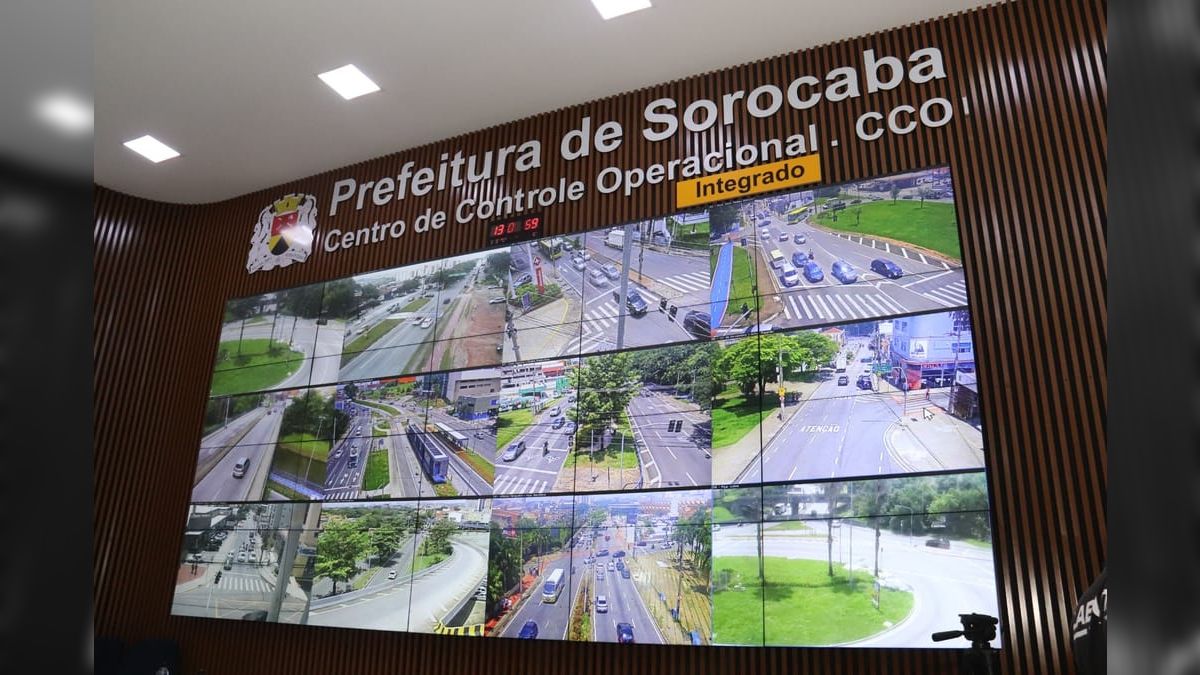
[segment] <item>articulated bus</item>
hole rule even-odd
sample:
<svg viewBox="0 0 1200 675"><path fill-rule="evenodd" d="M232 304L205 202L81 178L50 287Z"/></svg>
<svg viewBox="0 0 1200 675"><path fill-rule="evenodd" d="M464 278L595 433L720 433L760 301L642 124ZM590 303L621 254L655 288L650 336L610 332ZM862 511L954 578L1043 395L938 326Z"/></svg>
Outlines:
<svg viewBox="0 0 1200 675"><path fill-rule="evenodd" d="M555 603L562 591L562 587L565 585L563 581L564 573L563 568L557 568L552 572L544 583L542 599L544 603Z"/></svg>
<svg viewBox="0 0 1200 675"><path fill-rule="evenodd" d="M801 206L790 210L787 214L787 224L794 224L799 222L803 219L809 208L808 206Z"/></svg>
<svg viewBox="0 0 1200 675"><path fill-rule="evenodd" d="M427 435L422 433L416 425L410 424L406 430L407 439L426 474L433 484L439 484L446 483L447 477L449 460L447 455L429 439Z"/></svg>

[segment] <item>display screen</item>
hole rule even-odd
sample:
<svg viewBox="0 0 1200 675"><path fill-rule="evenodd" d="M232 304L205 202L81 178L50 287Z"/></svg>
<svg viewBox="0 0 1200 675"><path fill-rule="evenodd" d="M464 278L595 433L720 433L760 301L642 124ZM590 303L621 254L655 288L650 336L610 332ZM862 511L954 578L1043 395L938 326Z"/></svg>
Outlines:
<svg viewBox="0 0 1200 675"><path fill-rule="evenodd" d="M487 227L486 247L491 248L497 246L533 240L539 238L544 229L542 214L537 213L491 222Z"/></svg>
<svg viewBox="0 0 1200 675"><path fill-rule="evenodd" d="M958 613L998 614L974 336L950 171L934 169L753 199L551 238L508 239L504 247L230 301L225 308L184 532L172 611L176 614L460 636L684 645L934 647L930 634L955 624ZM538 231L540 216L491 224L489 243Z"/></svg>

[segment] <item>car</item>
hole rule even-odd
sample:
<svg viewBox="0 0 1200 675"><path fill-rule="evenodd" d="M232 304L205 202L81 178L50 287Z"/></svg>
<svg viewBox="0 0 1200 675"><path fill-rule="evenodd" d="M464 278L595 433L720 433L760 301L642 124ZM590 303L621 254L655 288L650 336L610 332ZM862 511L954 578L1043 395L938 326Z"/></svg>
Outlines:
<svg viewBox="0 0 1200 675"><path fill-rule="evenodd" d="M622 550L618 550L612 554L613 559L614 558L618 558L625 557L626 553L626 552Z"/></svg>
<svg viewBox="0 0 1200 675"><path fill-rule="evenodd" d="M631 316L640 316L646 314L648 308L648 304L636 289L630 288L627 292L625 305ZM620 296L619 291L613 291L613 301L619 304L620 300Z"/></svg>
<svg viewBox="0 0 1200 675"><path fill-rule="evenodd" d="M560 415L562 411L560 406L555 406L550 409L549 414L550 417L556 417Z"/></svg>
<svg viewBox="0 0 1200 675"><path fill-rule="evenodd" d="M568 397L568 402L572 403L576 401L576 395L571 393Z"/></svg>
<svg viewBox="0 0 1200 675"><path fill-rule="evenodd" d="M576 270L580 272L584 271L586 268L586 262L582 256L572 258L572 267Z"/></svg>
<svg viewBox="0 0 1200 675"><path fill-rule="evenodd" d="M786 232L781 231L779 234L778 239L781 242L785 242L788 240L788 236Z"/></svg>
<svg viewBox="0 0 1200 675"><path fill-rule="evenodd" d="M226 570L231 570L232 568L232 558L227 558L223 565L223 569Z"/></svg>
<svg viewBox="0 0 1200 675"><path fill-rule="evenodd" d="M604 570L603 566L596 566L596 576L597 580L603 580L605 577Z"/></svg>
<svg viewBox="0 0 1200 675"><path fill-rule="evenodd" d="M858 377L856 381L856 386L860 389L869 390L873 388L871 379L870 375L863 374Z"/></svg>
<svg viewBox="0 0 1200 675"><path fill-rule="evenodd" d="M250 461L248 457L241 457L235 465L232 471L233 478L241 478L246 475Z"/></svg>
<svg viewBox="0 0 1200 675"><path fill-rule="evenodd" d="M429 329L433 324L433 319L430 317L425 317L420 324L420 328L425 329Z"/></svg>
<svg viewBox="0 0 1200 675"><path fill-rule="evenodd" d="M616 569L617 571L621 571L625 569L625 565L623 561L618 560L616 563Z"/></svg>
<svg viewBox="0 0 1200 675"><path fill-rule="evenodd" d="M806 280L812 283L820 282L824 279L824 275L820 267L816 262L810 260L803 266L802 271L803 275Z"/></svg>
<svg viewBox="0 0 1200 675"><path fill-rule="evenodd" d="M685 330L694 337L706 339L711 337L710 314L696 310L691 310L686 313L683 320L682 325Z"/></svg>
<svg viewBox="0 0 1200 675"><path fill-rule="evenodd" d="M535 639L538 634L538 624L532 620L528 620L522 627L519 632L518 637L520 639Z"/></svg>
<svg viewBox="0 0 1200 675"><path fill-rule="evenodd" d="M568 420L565 424L565 428L564 433L571 434L575 433L576 426L575 422Z"/></svg>
<svg viewBox="0 0 1200 675"><path fill-rule="evenodd" d="M443 306L444 305L448 305L450 303L451 299L452 298L447 298L442 301Z"/></svg>
<svg viewBox="0 0 1200 675"><path fill-rule="evenodd" d="M764 226L760 231L762 238L770 240L770 230Z"/></svg>
<svg viewBox="0 0 1200 675"><path fill-rule="evenodd" d="M518 277L514 281L515 285L519 286L525 284L532 283L532 274L526 273Z"/></svg>
<svg viewBox="0 0 1200 675"><path fill-rule="evenodd" d="M842 375L837 378L837 386L845 386L849 384L849 379L846 375Z"/></svg>
<svg viewBox="0 0 1200 675"><path fill-rule="evenodd" d="M566 421L564 417L557 417L552 424L552 429L558 429L564 426Z"/></svg>
<svg viewBox="0 0 1200 675"><path fill-rule="evenodd" d="M395 580L397 577L397 570L392 569L394 570L390 570L387 576L388 581L389 580Z"/></svg>
<svg viewBox="0 0 1200 675"><path fill-rule="evenodd" d="M793 236L793 242L796 244L806 244L806 235L798 233Z"/></svg>
<svg viewBox="0 0 1200 675"><path fill-rule="evenodd" d="M616 624L617 640L619 644L632 644L635 642L634 637L633 628L631 624L626 622L620 622Z"/></svg>
<svg viewBox="0 0 1200 675"><path fill-rule="evenodd" d="M600 267L606 277L614 280L620 278L620 273L617 267L611 263Z"/></svg>
<svg viewBox="0 0 1200 675"><path fill-rule="evenodd" d="M808 261L808 257L807 254L801 251L796 251L791 256L792 265L798 268L802 268Z"/></svg>
<svg viewBox="0 0 1200 675"><path fill-rule="evenodd" d="M858 279L858 272L847 261L839 260L834 262L831 268L831 275L844 284L855 283Z"/></svg>
<svg viewBox="0 0 1200 675"><path fill-rule="evenodd" d="M630 570L627 568L623 568L621 571L621 577L627 579L631 577L631 575Z"/></svg>
<svg viewBox="0 0 1200 675"><path fill-rule="evenodd" d="M608 567L607 565L609 571L615 571L615 565L614 561L610 560L608 563Z"/></svg>
<svg viewBox="0 0 1200 675"><path fill-rule="evenodd" d="M248 557L249 562L254 563L258 562L258 556L256 552L250 551Z"/></svg>
<svg viewBox="0 0 1200 675"><path fill-rule="evenodd" d="M595 608L597 613L607 613L608 609L608 603L606 595L597 595L595 603Z"/></svg>
<svg viewBox="0 0 1200 675"><path fill-rule="evenodd" d="M588 280L595 286L599 286L606 285L608 280L604 273L597 269L593 269L588 274Z"/></svg>
<svg viewBox="0 0 1200 675"><path fill-rule="evenodd" d="M237 556L237 560L239 563L243 563L247 562L247 555L245 551L240 551Z"/></svg>
<svg viewBox="0 0 1200 675"><path fill-rule="evenodd" d="M871 260L870 269L874 272L884 277L891 279L896 279L903 276L903 271L894 261L878 258Z"/></svg>
<svg viewBox="0 0 1200 675"><path fill-rule="evenodd" d="M785 287L793 287L799 285L799 276L796 267L788 263L784 263L779 275L780 283Z"/></svg>
<svg viewBox="0 0 1200 675"><path fill-rule="evenodd" d="M489 299L489 304L501 304L505 302L505 298L501 296L496 296Z"/></svg>
<svg viewBox="0 0 1200 675"><path fill-rule="evenodd" d="M526 447L525 441L521 440L510 445L502 456L502 461L512 461L518 458L524 451Z"/></svg>
<svg viewBox="0 0 1200 675"><path fill-rule="evenodd" d="M941 536L936 537L932 537L926 540L925 545L929 547L948 549L950 548L950 541L947 537Z"/></svg>
<svg viewBox="0 0 1200 675"><path fill-rule="evenodd" d="M609 555L609 553L608 549L601 549L597 552L596 556L599 557L604 557Z"/></svg>

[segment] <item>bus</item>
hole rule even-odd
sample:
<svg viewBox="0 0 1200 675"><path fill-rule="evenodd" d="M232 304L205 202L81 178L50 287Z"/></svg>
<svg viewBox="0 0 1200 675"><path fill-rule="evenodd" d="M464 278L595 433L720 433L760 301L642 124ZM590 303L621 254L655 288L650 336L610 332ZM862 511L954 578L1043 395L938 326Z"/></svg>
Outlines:
<svg viewBox="0 0 1200 675"><path fill-rule="evenodd" d="M468 440L466 436L443 423L438 422L433 425L433 430L440 438L444 440L457 450L463 450L467 449Z"/></svg>
<svg viewBox="0 0 1200 675"><path fill-rule="evenodd" d="M420 428L410 423L406 430L407 439L422 467L432 483L437 484L445 483L447 479L449 456L437 446L427 434L421 433Z"/></svg>
<svg viewBox="0 0 1200 675"><path fill-rule="evenodd" d="M787 224L794 224L799 222L803 219L809 208L807 205L794 208L787 213Z"/></svg>
<svg viewBox="0 0 1200 675"><path fill-rule="evenodd" d="M543 239L538 241L539 250L548 258L553 260L561 257L563 250L562 245L564 241L560 238L556 237L549 239Z"/></svg>
<svg viewBox="0 0 1200 675"><path fill-rule="evenodd" d="M543 603L555 603L562 591L564 572L562 568L557 568L552 572L544 583L543 588Z"/></svg>
<svg viewBox="0 0 1200 675"><path fill-rule="evenodd" d="M778 249L772 249L769 254L772 268L781 269L785 261L784 254Z"/></svg>

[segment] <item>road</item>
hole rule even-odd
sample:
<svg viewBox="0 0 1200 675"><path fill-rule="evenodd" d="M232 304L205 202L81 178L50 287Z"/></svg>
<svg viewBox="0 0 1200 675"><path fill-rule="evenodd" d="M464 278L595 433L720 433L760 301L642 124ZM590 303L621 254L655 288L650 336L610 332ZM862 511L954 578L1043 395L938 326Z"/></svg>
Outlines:
<svg viewBox="0 0 1200 675"><path fill-rule="evenodd" d="M357 406L359 413L349 419L347 433L332 447L326 466L326 474L324 488L324 500L352 500L360 498L363 478L366 466L366 458L372 446L380 443L372 436L372 422L371 415L365 407Z"/></svg>
<svg viewBox="0 0 1200 675"><path fill-rule="evenodd" d="M181 585L174 594L171 609L172 614L178 615L241 620L246 613L254 611L269 611L275 594L275 584L260 574L260 570L275 563L272 551L262 552L259 538L251 545L250 533L256 530L252 515L250 521L231 530L218 551L201 553L206 562L202 577L198 580ZM307 604L307 596L289 578L289 586L282 600L279 618L280 622L299 623ZM233 560L230 570L223 570L223 562L230 553L236 554L243 550L244 545L264 555L264 559L257 564ZM213 583L218 570L222 575L219 582Z"/></svg>
<svg viewBox="0 0 1200 675"><path fill-rule="evenodd" d="M617 632L616 627L618 623L631 623L633 630L635 643L664 644L663 639L637 590L635 581L632 576L628 579L622 577L620 572L615 569L614 558L607 556L596 559L595 565L605 565L604 579L595 579L592 612L593 642L617 642ZM608 601L608 612L597 612L597 601L603 595ZM608 568L609 562L613 562L613 569Z"/></svg>
<svg viewBox="0 0 1200 675"><path fill-rule="evenodd" d="M820 383L817 389L803 401L773 436L765 441L760 463L755 459L738 476L737 483L765 482L899 474L910 470L898 462L889 448L889 435L917 423L912 420L919 412L904 413L904 396L899 393L857 388L855 380L869 369L868 364L854 362L846 369L847 385L837 385L837 376ZM981 444L980 431L969 425L951 422L949 430L922 434L923 452L933 464L948 468L974 468L978 465L973 449ZM863 342L855 353L866 353ZM909 399L918 400L914 393Z"/></svg>
<svg viewBox="0 0 1200 675"><path fill-rule="evenodd" d="M341 366L337 376L341 381L379 378L431 370L429 347L448 330L449 326L439 321L443 303L457 296L467 288L469 275L459 279L440 291L435 291L427 303L410 314L392 315L387 308L401 300L385 301L346 331L345 344L349 344L361 332L365 332L380 321L394 316L402 321L363 352L341 354ZM421 328L421 322L427 320L431 322L430 328Z"/></svg>
<svg viewBox="0 0 1200 675"><path fill-rule="evenodd" d="M489 532L463 532L452 536L453 555L438 565L418 573L413 577L409 632L432 632L438 621L447 620L451 612L466 599L472 597L486 578L489 540Z"/></svg>
<svg viewBox="0 0 1200 675"><path fill-rule="evenodd" d="M883 585L910 590L914 596L913 610L908 618L893 628L872 638L851 643L854 647L967 647L966 641L934 644L930 637L933 632L959 628L958 613L974 612L998 616L994 563L989 550L955 541L948 550L926 547L922 538L913 538L883 530L880 534L880 577ZM764 529L763 547L765 556L812 560L826 560L828 553L825 537L803 537L799 531L773 533L769 522ZM834 532L834 559L849 562L850 542L854 544L853 568L870 571L874 569L874 529L842 523ZM719 550L722 556L757 556L757 543L754 536L740 536L737 528L724 528L713 534L714 550ZM765 634L767 644L772 644L769 611ZM824 531L824 523L813 523L819 531ZM802 612L803 602L795 603L798 612Z"/></svg>
<svg viewBox="0 0 1200 675"><path fill-rule="evenodd" d="M253 485L265 486L265 476L269 471L280 429L283 403L271 403L267 405L268 414L264 414L234 446L195 484L191 497L191 502L223 502L257 500L261 498L261 493L251 494ZM232 475L236 463L243 458L249 458L249 463L245 476L237 478Z"/></svg>
<svg viewBox="0 0 1200 675"><path fill-rule="evenodd" d="M563 469L570 447L566 430L571 423L567 420L562 428L554 429L552 425L555 417L550 414L551 405L533 417L533 423L514 438L508 446L496 450L496 477L493 492L498 495L532 494L550 492L554 487L558 474ZM509 446L520 441L525 441L526 450L513 461L503 461L502 456ZM570 404L560 403L562 415L566 415ZM548 444L549 452L543 455L543 443Z"/></svg>
<svg viewBox="0 0 1200 675"><path fill-rule="evenodd" d="M308 621L309 625L363 628L398 631L409 631L409 619L412 573L415 548L420 542L420 537L406 539L397 550L396 555L377 572L363 589L330 597L314 598L310 606ZM320 578L314 581L314 589L321 588L324 593L328 588ZM396 580L387 580L388 572L394 570L398 572Z"/></svg>
<svg viewBox="0 0 1200 675"><path fill-rule="evenodd" d="M295 373L267 388L284 389L336 383L338 379L338 363L341 352L345 327L340 320L329 320L326 325L318 325L315 319L306 319L285 315L278 315L263 322L243 325L240 321L227 323L222 326L221 342L235 342L240 339L261 339L270 338L290 345L292 349L301 352L305 360Z"/></svg>
<svg viewBox="0 0 1200 675"><path fill-rule="evenodd" d="M790 328L851 321L929 310L965 307L968 303L964 274L960 262L940 260L922 253L855 235L850 239L805 223L788 225L783 217L772 215L765 219L769 221L770 242L761 241L761 225L754 228L753 236L760 241L755 265L770 268L769 250L778 249L789 263L796 251L811 252L824 274L824 280L810 283L801 273L799 286L784 288L773 269L771 294L779 296L783 312L770 319L772 326ZM870 270L870 263L875 258L889 259L901 267L905 274L892 281ZM851 264L859 273L858 282L844 285L831 275L831 266L838 259ZM794 244L795 234L804 234L807 243Z"/></svg>
<svg viewBox="0 0 1200 675"><path fill-rule="evenodd" d="M535 621L538 626L538 639L551 640L566 640L570 621L570 614L573 600L577 597L579 586L587 572L580 562L575 562L576 572L572 575L570 567L571 556L567 556L550 565L538 578L543 579L558 568L564 569L564 580L569 582L555 602L544 602L542 595L542 586L541 581L534 586L529 596L516 611L503 630L496 635L500 637L517 638L523 626L529 621Z"/></svg>
<svg viewBox="0 0 1200 675"><path fill-rule="evenodd" d="M453 416L440 409L430 407L425 415L428 424L440 423L449 427L467 438L466 448L477 454L490 463L496 454L495 437L486 431L491 427L490 420L466 421ZM435 435L430 439L448 454L451 470L451 481L460 495L489 495L494 492L491 483L467 462L442 438Z"/></svg>
<svg viewBox="0 0 1200 675"><path fill-rule="evenodd" d="M627 408L641 456L644 487L650 489L661 487L709 485L711 481L711 421L710 415L664 390L646 386L639 395L633 398ZM669 421L682 420L681 432L668 432Z"/></svg>

